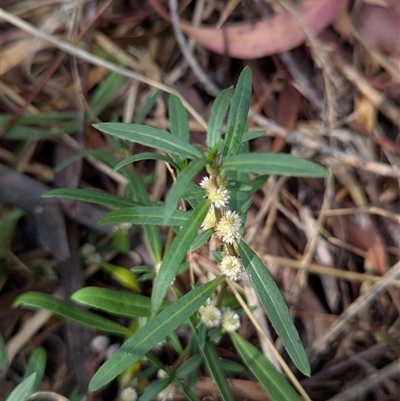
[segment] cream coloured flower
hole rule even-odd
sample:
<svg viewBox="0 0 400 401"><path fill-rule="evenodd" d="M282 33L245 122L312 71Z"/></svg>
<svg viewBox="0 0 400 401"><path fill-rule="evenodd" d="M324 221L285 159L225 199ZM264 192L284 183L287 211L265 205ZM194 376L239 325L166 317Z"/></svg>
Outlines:
<svg viewBox="0 0 400 401"><path fill-rule="evenodd" d="M215 185L214 185L211 177L209 175L207 178L207 176L203 178L199 185L203 188L207 190L211 188L215 188Z"/></svg>
<svg viewBox="0 0 400 401"><path fill-rule="evenodd" d="M221 317L221 312L219 308L218 308L211 303L206 305L199 308L199 312L201 317L202 322L204 323L207 328L211 328L218 327L220 323Z"/></svg>
<svg viewBox="0 0 400 401"><path fill-rule="evenodd" d="M214 228L216 224L216 219L214 207L215 206L211 205L209 210L201 226L202 230L206 230L210 228Z"/></svg>
<svg viewBox="0 0 400 401"><path fill-rule="evenodd" d="M225 331L229 332L233 332L238 330L240 326L240 318L238 314L231 309L229 308L222 308L221 326Z"/></svg>
<svg viewBox="0 0 400 401"><path fill-rule="evenodd" d="M229 210L223 214L216 227L216 233L219 238L224 242L228 244L232 244L241 238L240 229L242 224L239 215L235 212Z"/></svg>
<svg viewBox="0 0 400 401"><path fill-rule="evenodd" d="M173 384L169 384L168 386L157 395L157 399L161 401L170 401L174 399L175 389L175 388Z"/></svg>
<svg viewBox="0 0 400 401"><path fill-rule="evenodd" d="M235 256L228 255L223 257L221 262L219 266L220 266L221 272L227 276L230 280L234 281L238 281L241 277L244 270L244 267L240 258Z"/></svg>
<svg viewBox="0 0 400 401"><path fill-rule="evenodd" d="M120 393L119 399L122 401L135 401L139 398L137 398L137 393L135 389L131 387L126 387L128 388L123 389Z"/></svg>
<svg viewBox="0 0 400 401"><path fill-rule="evenodd" d="M224 207L228 204L229 197L229 193L227 189L226 189L222 186L218 186L220 187L208 189L207 192L207 196L214 206L220 209Z"/></svg>
<svg viewBox="0 0 400 401"><path fill-rule="evenodd" d="M218 208L223 208L228 204L229 196L229 191L219 182L217 186L211 177L204 177L200 183L200 186L206 190L206 194L207 198L211 201L214 206Z"/></svg>

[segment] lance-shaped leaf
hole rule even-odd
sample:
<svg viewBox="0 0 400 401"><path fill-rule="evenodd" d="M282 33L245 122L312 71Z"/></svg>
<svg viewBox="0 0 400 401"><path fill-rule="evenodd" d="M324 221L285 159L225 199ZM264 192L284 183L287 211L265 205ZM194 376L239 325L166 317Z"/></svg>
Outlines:
<svg viewBox="0 0 400 401"><path fill-rule="evenodd" d="M115 315L133 317L151 317L151 301L150 297L125 292L106 288L92 287L85 287L75 292L71 297L73 301L94 309L97 309ZM170 304L166 302L162 305L166 307Z"/></svg>
<svg viewBox="0 0 400 401"><path fill-rule="evenodd" d="M310 367L307 356L291 317L287 306L274 280L262 262L250 247L245 242L241 241L238 244L239 252L250 280L270 321L281 340L290 357L298 369L304 374L310 376Z"/></svg>
<svg viewBox="0 0 400 401"><path fill-rule="evenodd" d="M92 379L89 386L89 391L95 391L113 379L125 369L144 355L160 342L171 332L192 316L218 286L222 282L223 278L217 278L196 288L195 288L161 312L140 329L130 338L101 366Z"/></svg>
<svg viewBox="0 0 400 401"><path fill-rule="evenodd" d="M143 229L145 236L145 240L149 250L155 262L157 263L161 261L162 249L161 240L161 236L159 227L151 225L143 225ZM132 187L133 193L133 199L147 205L151 204L151 201L145 185L142 178L137 175L134 171L126 171L125 173L129 179Z"/></svg>
<svg viewBox="0 0 400 401"><path fill-rule="evenodd" d="M195 160L189 163L179 174L176 181L172 187L169 193L165 203L165 212L162 225L168 225L170 219L173 215L176 207L178 203L183 197L186 191L188 186L192 181L195 176L202 170L207 163L207 159L204 158Z"/></svg>
<svg viewBox="0 0 400 401"><path fill-rule="evenodd" d="M234 399L231 390L229 386L224 372L222 366L215 349L213 345L210 341L206 341L201 349L209 371L220 393L222 400L227 401L233 401Z"/></svg>
<svg viewBox="0 0 400 401"><path fill-rule="evenodd" d="M188 219L173 241L163 261L154 283L152 295L152 311L154 315L158 310L168 290L172 281L178 273L179 267L183 261L190 246L197 233L197 232L209 209L210 205L209 201L204 200L193 211Z"/></svg>
<svg viewBox="0 0 400 401"><path fill-rule="evenodd" d="M200 232L194 239L190 246L189 251L193 252L194 251L196 250L206 243L210 239L213 232L214 231L213 228L211 228Z"/></svg>
<svg viewBox="0 0 400 401"><path fill-rule="evenodd" d="M29 377L25 378L12 392L8 397L6 401L18 401L25 400L32 392L36 377L36 373L32 373Z"/></svg>
<svg viewBox="0 0 400 401"><path fill-rule="evenodd" d="M138 124L142 123L144 119L146 116L154 106L156 103L158 99L164 92L160 90L156 90L154 94L150 96L142 107L138 112L134 119L134 123L138 123Z"/></svg>
<svg viewBox="0 0 400 401"><path fill-rule="evenodd" d="M227 129L224 141L224 145L222 151L222 161L238 153L239 148L244 130L247 121L247 117L250 105L250 101L252 89L252 73L250 68L246 66L241 73L231 101L231 105L228 116Z"/></svg>
<svg viewBox="0 0 400 401"><path fill-rule="evenodd" d="M184 142L189 143L190 139L189 123L187 114L186 110L183 105L181 100L175 95L169 95L168 107L169 117L171 128L171 134L183 140Z"/></svg>
<svg viewBox="0 0 400 401"><path fill-rule="evenodd" d="M187 220L191 213L183 210L173 210L172 215L167 224L163 224L163 220L166 212L166 206L137 206L133 207L125 208L110 212L99 221L99 224L112 224L129 223L135 225L155 225L159 226L163 225L176 226L182 226Z"/></svg>
<svg viewBox="0 0 400 401"><path fill-rule="evenodd" d="M58 317L67 319L81 326L97 330L101 332L121 336L131 335L131 331L125 327L117 323L96 314L83 310L76 306L68 304L65 302L50 295L36 292L28 292L21 295L14 301L13 306L16 307L18 306L37 309L44 309L48 310Z"/></svg>
<svg viewBox="0 0 400 401"><path fill-rule="evenodd" d="M32 373L36 373L36 378L33 386L32 391L33 392L39 391L45 371L47 358L47 351L43 347L39 347L34 349L29 358L24 374L24 379L28 378Z"/></svg>
<svg viewBox="0 0 400 401"><path fill-rule="evenodd" d="M272 363L254 346L236 333L231 333L232 342L236 350L245 364L255 377L265 388L273 401L301 401L301 399L294 389L281 373L279 373Z"/></svg>
<svg viewBox="0 0 400 401"><path fill-rule="evenodd" d="M46 198L50 198L57 197L70 199L92 203L99 204L105 206L116 208L120 208L131 207L139 203L126 198L121 197L101 191L77 188L61 188L52 190L42 195L42 197Z"/></svg>
<svg viewBox="0 0 400 401"><path fill-rule="evenodd" d="M288 154L278 153L261 152L259 153L251 153L239 154L226 159L225 158L222 164L222 168L229 171L232 170L237 170L248 173L267 174L272 174L296 177L324 177L329 174L328 170L321 166L313 162Z"/></svg>
<svg viewBox="0 0 400 401"><path fill-rule="evenodd" d="M143 152L129 157L123 160L116 165L113 169L113 171L117 171L123 167L129 164L131 164L138 161L145 160L155 160L164 161L170 164L173 164L173 160L170 158L166 156L157 153L151 152Z"/></svg>
<svg viewBox="0 0 400 401"><path fill-rule="evenodd" d="M168 131L159 129L149 126L139 124L117 123L101 123L93 125L96 129L121 139L127 140L136 143L153 148L159 149L171 154L177 155L183 158L194 159L203 157L203 154L194 146L177 137L171 135Z"/></svg>
<svg viewBox="0 0 400 401"><path fill-rule="evenodd" d="M222 128L230 103L231 98L233 93L233 87L229 87L219 93L214 102L211 111L210 117L208 123L208 127L206 141L207 148L210 150L214 148L218 144L221 139L221 132Z"/></svg>

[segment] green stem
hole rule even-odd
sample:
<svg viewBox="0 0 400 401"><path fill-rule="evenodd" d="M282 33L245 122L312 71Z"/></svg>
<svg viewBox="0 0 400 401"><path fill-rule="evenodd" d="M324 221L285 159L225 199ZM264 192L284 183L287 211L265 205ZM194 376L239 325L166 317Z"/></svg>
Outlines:
<svg viewBox="0 0 400 401"><path fill-rule="evenodd" d="M227 283L228 282L224 281L221 286L221 288L216 301L215 306L219 308L226 293L227 287Z"/></svg>

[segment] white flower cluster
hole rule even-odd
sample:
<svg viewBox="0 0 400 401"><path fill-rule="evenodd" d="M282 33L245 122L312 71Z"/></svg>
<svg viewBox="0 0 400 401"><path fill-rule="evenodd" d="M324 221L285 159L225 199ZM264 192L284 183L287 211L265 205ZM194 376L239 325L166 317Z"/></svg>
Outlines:
<svg viewBox="0 0 400 401"><path fill-rule="evenodd" d="M135 401L138 399L136 390L135 389L131 387L127 387L121 391L119 397L120 401Z"/></svg>
<svg viewBox="0 0 400 401"><path fill-rule="evenodd" d="M204 177L199 185L206 190L206 196L211 202L211 206L202 224L202 229L205 230L210 228L214 228L218 237L226 244L232 244L241 238L240 231L242 223L239 216L236 212L230 210L226 210L229 198L229 192L221 182L211 177ZM216 208L221 210L221 218L217 223L215 212Z"/></svg>
<svg viewBox="0 0 400 401"><path fill-rule="evenodd" d="M209 303L199 308L199 313L202 321L207 328L215 328L220 327L227 332L232 332L237 330L240 326L240 317L232 309L228 308L219 308L215 306L211 301Z"/></svg>
<svg viewBox="0 0 400 401"><path fill-rule="evenodd" d="M175 388L173 384L169 384L166 388L159 393L157 395L157 399L161 401L168 401L173 400L175 392ZM164 370L160 369L157 373L157 376L160 380L168 378L168 373Z"/></svg>
<svg viewBox="0 0 400 401"><path fill-rule="evenodd" d="M224 243L233 245L232 244L237 241L241 238L240 230L242 223L238 214L230 210L229 210L224 213L219 221L216 226L215 229L217 235Z"/></svg>
<svg viewBox="0 0 400 401"><path fill-rule="evenodd" d="M235 281L239 281L241 278L244 271L244 267L242 262L240 258L236 256L227 255L222 258L222 260L220 264L219 264L221 272L227 276L230 280Z"/></svg>
<svg viewBox="0 0 400 401"><path fill-rule="evenodd" d="M215 185L211 177L204 177L200 184L200 186L206 190L206 196L211 202L214 207L221 209L225 207L228 203L229 197L229 191L225 188L223 184Z"/></svg>
<svg viewBox="0 0 400 401"><path fill-rule="evenodd" d="M88 265L99 265L102 259L100 254L96 251L96 247L92 244L85 243L81 248L80 250L81 254L85 261Z"/></svg>

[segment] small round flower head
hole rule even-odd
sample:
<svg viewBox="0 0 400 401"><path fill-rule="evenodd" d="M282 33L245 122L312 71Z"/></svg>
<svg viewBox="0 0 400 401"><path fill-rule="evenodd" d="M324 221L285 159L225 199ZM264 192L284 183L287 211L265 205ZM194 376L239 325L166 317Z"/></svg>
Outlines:
<svg viewBox="0 0 400 401"><path fill-rule="evenodd" d="M211 177L204 177L200 183L199 185L203 188L207 190L213 188L215 188L215 185L214 185Z"/></svg>
<svg viewBox="0 0 400 401"><path fill-rule="evenodd" d="M169 384L168 386L157 395L157 399L161 401L169 401L173 400L175 392L175 388L173 384Z"/></svg>
<svg viewBox="0 0 400 401"><path fill-rule="evenodd" d="M226 206L228 202L229 198L229 193L227 189L221 184L215 185L213 179L210 177L204 177L200 184L200 186L206 189L207 197L212 203L216 208L222 208Z"/></svg>
<svg viewBox="0 0 400 401"><path fill-rule="evenodd" d="M132 379L131 374L129 373L123 373L119 378L119 384L121 388L134 387L131 385Z"/></svg>
<svg viewBox="0 0 400 401"><path fill-rule="evenodd" d="M242 224L239 215L235 212L228 210L221 218L218 223L216 227L216 234L223 242L228 244L232 244L236 241L241 238L240 232L240 228Z"/></svg>
<svg viewBox="0 0 400 401"><path fill-rule="evenodd" d="M168 378L168 374L165 370L161 369L160 368L157 372L157 378L161 380L164 379Z"/></svg>
<svg viewBox="0 0 400 401"><path fill-rule="evenodd" d="M120 223L118 226L118 230L120 230L127 233L129 230L130 229L132 228L132 224L128 223Z"/></svg>
<svg viewBox="0 0 400 401"><path fill-rule="evenodd" d="M137 399L137 393L135 389L131 387L127 387L120 392L119 399L122 401L136 401Z"/></svg>
<svg viewBox="0 0 400 401"><path fill-rule="evenodd" d="M110 338L104 335L99 335L92 339L92 341L90 343L90 347L92 351L98 353L102 352L106 350L110 343Z"/></svg>
<svg viewBox="0 0 400 401"><path fill-rule="evenodd" d="M120 344L118 343L112 343L107 349L106 355L106 359L112 358L110 357L120 348Z"/></svg>
<svg viewBox="0 0 400 401"><path fill-rule="evenodd" d="M208 304L199 308L199 312L201 317L202 322L204 323L207 328L212 328L217 327L220 325L221 315L221 310L212 304Z"/></svg>
<svg viewBox="0 0 400 401"><path fill-rule="evenodd" d="M81 254L88 265L99 265L102 259L100 253L96 252L96 248L94 245L90 244L84 244L81 248Z"/></svg>
<svg viewBox="0 0 400 401"><path fill-rule="evenodd" d="M158 274L159 271L162 263L163 262L159 262L155 264L154 269L156 274Z"/></svg>
<svg viewBox="0 0 400 401"><path fill-rule="evenodd" d="M216 218L215 214L214 207L215 206L211 205L209 210L201 226L202 230L206 230L210 228L214 228L216 224Z"/></svg>
<svg viewBox="0 0 400 401"><path fill-rule="evenodd" d="M96 248L93 244L85 243L81 248L81 254L82 256L87 257L95 253L96 252Z"/></svg>
<svg viewBox="0 0 400 401"><path fill-rule="evenodd" d="M237 330L240 326L240 318L238 314L231 309L229 308L222 308L221 326L225 331L229 332L233 332Z"/></svg>
<svg viewBox="0 0 400 401"><path fill-rule="evenodd" d="M244 270L244 268L242 262L240 258L235 256L228 255L223 257L221 262L220 265L221 272L227 276L230 280L234 281L238 281L241 277Z"/></svg>
<svg viewBox="0 0 400 401"><path fill-rule="evenodd" d="M214 206L220 209L224 207L228 204L229 197L229 193L227 189L226 189L222 186L217 187L219 188L214 188L207 190L207 196Z"/></svg>

